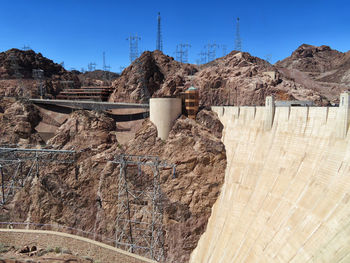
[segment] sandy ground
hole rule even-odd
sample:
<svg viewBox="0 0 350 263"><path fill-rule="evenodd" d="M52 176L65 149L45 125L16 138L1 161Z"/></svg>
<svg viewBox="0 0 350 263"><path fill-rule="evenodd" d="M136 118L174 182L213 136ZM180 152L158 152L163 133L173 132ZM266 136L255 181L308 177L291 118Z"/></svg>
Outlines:
<svg viewBox="0 0 350 263"><path fill-rule="evenodd" d="M22 253L20 252L23 248L20 249L3 245L4 244L0 244L0 262L3 263L30 263L28 262L35 263L47 262L54 263L69 263L73 262L80 263L89 263L94 262L93 259L83 256L75 255L71 252L67 250L63 250L63 251L59 248L37 248L34 252Z"/></svg>

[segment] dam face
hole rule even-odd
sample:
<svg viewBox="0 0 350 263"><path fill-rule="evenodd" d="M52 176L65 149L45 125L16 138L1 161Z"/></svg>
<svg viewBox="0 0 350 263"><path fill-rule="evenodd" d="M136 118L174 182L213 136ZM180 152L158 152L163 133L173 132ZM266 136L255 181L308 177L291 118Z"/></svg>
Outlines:
<svg viewBox="0 0 350 263"><path fill-rule="evenodd" d="M350 135L346 133L348 126L348 105L345 110L341 107L277 107L272 111L265 107L213 107L224 126L223 139L227 154L227 164L225 181L218 199L213 207L206 231L202 236L197 247L192 253L190 262L196 263L213 262L296 262L350 262ZM269 117L273 111L273 120Z"/></svg>

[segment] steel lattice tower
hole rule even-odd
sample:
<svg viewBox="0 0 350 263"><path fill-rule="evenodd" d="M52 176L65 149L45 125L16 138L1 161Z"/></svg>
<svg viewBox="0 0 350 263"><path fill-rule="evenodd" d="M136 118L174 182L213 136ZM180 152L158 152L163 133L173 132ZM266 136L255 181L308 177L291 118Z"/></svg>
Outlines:
<svg viewBox="0 0 350 263"><path fill-rule="evenodd" d="M130 54L129 53L130 63L131 63L136 59L137 59L139 55L138 50L138 41L142 39L136 34L134 35L130 35L129 38L126 39L129 40L129 44Z"/></svg>
<svg viewBox="0 0 350 263"><path fill-rule="evenodd" d="M222 49L222 53L224 57L225 56L227 55L227 46L225 45L221 45Z"/></svg>
<svg viewBox="0 0 350 263"><path fill-rule="evenodd" d="M110 80L110 72L111 66L107 65L106 66L105 52L103 52L103 67L104 75L104 79L106 82Z"/></svg>
<svg viewBox="0 0 350 263"><path fill-rule="evenodd" d="M22 79L23 75L20 72L21 67L19 66L18 61L19 63L19 58L17 57L15 53L10 53L9 60L10 58L11 67L14 73L13 75L17 80L17 84L19 89L20 95L19 93L20 97L26 96L25 95L24 88Z"/></svg>
<svg viewBox="0 0 350 263"><path fill-rule="evenodd" d="M164 241L163 218L163 201L161 186L160 173L162 169L171 169L174 179L176 166L160 160L155 156L119 155L112 162L119 165L118 188L117 216L116 219L116 238L115 242L116 247L150 258L159 262L164 262ZM142 217L137 216L142 210Z"/></svg>
<svg viewBox="0 0 350 263"><path fill-rule="evenodd" d="M35 80L36 80L38 88L38 91L40 95L40 98L43 99L45 95L45 88L43 84L44 78L44 71L40 69L33 69L32 71L32 75Z"/></svg>
<svg viewBox="0 0 350 263"><path fill-rule="evenodd" d="M163 50L163 45L161 29L161 21L160 12L158 12L158 16L157 20L158 18L157 34L156 50L164 51Z"/></svg>
<svg viewBox="0 0 350 263"><path fill-rule="evenodd" d="M96 63L94 62L90 62L88 65L88 71L94 71L96 68Z"/></svg>
<svg viewBox="0 0 350 263"><path fill-rule="evenodd" d="M209 62L213 60L215 60L216 56L216 48L219 47L217 44L213 43L214 44L208 43L205 47L205 48L207 51L207 59L208 61L206 62Z"/></svg>
<svg viewBox="0 0 350 263"><path fill-rule="evenodd" d="M178 44L176 47L176 60L183 63L188 63L188 48L192 46L189 44Z"/></svg>
<svg viewBox="0 0 350 263"><path fill-rule="evenodd" d="M235 45L235 50L240 51L242 51L242 44L240 36L240 26L239 21L240 21L239 17L237 18L236 29Z"/></svg>

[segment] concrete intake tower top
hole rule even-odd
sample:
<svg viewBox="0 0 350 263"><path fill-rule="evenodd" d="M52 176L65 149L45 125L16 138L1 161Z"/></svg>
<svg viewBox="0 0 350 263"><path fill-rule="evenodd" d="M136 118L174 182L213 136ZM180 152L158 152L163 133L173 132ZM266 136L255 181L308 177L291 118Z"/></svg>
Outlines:
<svg viewBox="0 0 350 263"><path fill-rule="evenodd" d="M175 120L181 115L182 111L182 103L180 98L150 98L150 119L152 123L154 123L157 128L157 136L161 138L162 140L166 140L172 127Z"/></svg>

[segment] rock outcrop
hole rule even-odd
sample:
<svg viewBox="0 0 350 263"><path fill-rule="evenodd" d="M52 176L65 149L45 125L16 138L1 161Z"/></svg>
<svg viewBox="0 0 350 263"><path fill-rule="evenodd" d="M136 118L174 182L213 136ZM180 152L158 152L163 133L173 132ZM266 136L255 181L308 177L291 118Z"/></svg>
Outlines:
<svg viewBox="0 0 350 263"><path fill-rule="evenodd" d="M278 67L282 74L293 79L297 83L303 85L307 88L315 91L323 95L331 102L338 102L339 93L343 91L349 90L350 78L350 51L343 53L332 49L328 46L315 46L303 44L294 51L290 57L276 63L276 67Z"/></svg>
<svg viewBox="0 0 350 263"><path fill-rule="evenodd" d="M39 95L37 82L33 78L33 69L39 69L43 70L43 81L47 96L56 96L65 86L61 81L73 81L71 87L80 87L80 83L78 78L74 73L67 71L60 65L45 57L41 53L37 53L32 50L24 51L17 49L12 49L0 53L0 96L16 96L36 97Z"/></svg>
<svg viewBox="0 0 350 263"><path fill-rule="evenodd" d="M171 92L160 94L164 96L177 94L176 87L184 85L184 77L188 75L197 72L197 68L195 65L185 64L175 61L174 58L165 55L160 51L156 51L152 52L146 51L128 67L124 70L119 78L111 85L116 89L111 96L109 101L136 102L146 102L151 97L166 83Z"/></svg>
<svg viewBox="0 0 350 263"><path fill-rule="evenodd" d="M314 101L319 105L325 105L329 103L322 93L294 81L293 78L282 73L278 68L259 58L252 56L248 53L244 52L233 51L225 57L219 58L207 64L200 66L180 63L158 51L143 53L139 59L132 63L112 85L115 90L109 101L147 102L149 97L155 97L178 96L192 85L198 88L200 92L200 100L201 106L222 105L263 105L266 96L271 95L275 95L276 99L281 100L295 99L302 100L310 100Z"/></svg>
<svg viewBox="0 0 350 263"><path fill-rule="evenodd" d="M169 163L176 164L176 177L174 178L169 170L161 171L161 186L163 205L163 220L164 226L166 262L187 262L191 251L195 248L200 236L204 231L214 203L220 191L226 166L226 156L225 149L221 141L222 126L213 112L202 110L198 115L197 121L182 116L176 121L167 140L163 141L156 137L156 128L149 120L145 121L133 140L123 147L118 143L115 136L116 125L113 120L103 114L83 111L79 111L72 113L65 123L61 125L56 134L48 143L58 149L73 149L77 151L74 164L67 165L53 162L48 166L42 167L39 176L27 178L24 188L20 189L13 198L11 202L3 207L2 216L4 220L60 224L115 238L116 213L119 167L108 161L118 154L156 155ZM131 216L136 219L146 218L148 214L144 211L145 207L140 206L139 211Z"/></svg>
<svg viewBox="0 0 350 263"><path fill-rule="evenodd" d="M112 72L100 70L93 70L95 71L77 72L77 74L79 79L83 87L84 86L109 86L111 82L119 78L119 74Z"/></svg>
<svg viewBox="0 0 350 263"><path fill-rule="evenodd" d="M22 145L35 144L42 144L43 142L40 136L36 133L34 129L36 125L41 121L41 117L37 109L31 104L27 102L23 101L17 101L13 102L6 100L1 99L0 102L0 106L2 113L0 113L0 144L18 144Z"/></svg>

